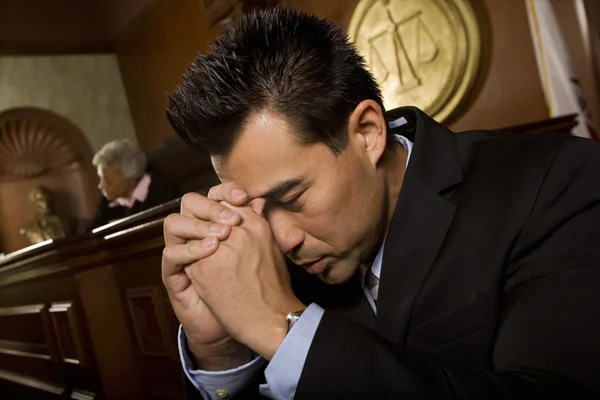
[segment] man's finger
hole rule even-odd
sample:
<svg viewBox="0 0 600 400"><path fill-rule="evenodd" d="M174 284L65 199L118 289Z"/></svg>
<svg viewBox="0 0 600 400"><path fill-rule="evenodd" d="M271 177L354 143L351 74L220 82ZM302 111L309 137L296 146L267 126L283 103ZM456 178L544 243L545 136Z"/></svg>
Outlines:
<svg viewBox="0 0 600 400"><path fill-rule="evenodd" d="M164 220L164 231L165 245L168 246L178 244L182 244L189 240L201 240L213 236L221 240L227 239L231 231L231 226L193 218L179 214L171 214Z"/></svg>
<svg viewBox="0 0 600 400"><path fill-rule="evenodd" d="M263 212L266 204L266 200L262 198L257 198L248 203L248 206L242 207L235 206L228 203L229 202L222 201L221 204L229 208L238 213L243 220L256 218L257 217L264 218Z"/></svg>
<svg viewBox="0 0 600 400"><path fill-rule="evenodd" d="M249 204L250 208L257 214L261 216L263 216L263 214L264 208L266 204L266 200L263 198L257 198L252 200Z"/></svg>
<svg viewBox="0 0 600 400"><path fill-rule="evenodd" d="M188 193L182 197L181 204L181 213L182 215L206 221L210 221L233 226L238 224L242 221L240 215L236 212L218 202L211 200L206 197L196 193Z"/></svg>
<svg viewBox="0 0 600 400"><path fill-rule="evenodd" d="M236 206L240 206L245 205L248 201L248 195L240 186L233 182L226 182L219 185L212 187L209 191L207 197L212 200L220 202L221 201L226 201L231 204Z"/></svg>
<svg viewBox="0 0 600 400"><path fill-rule="evenodd" d="M225 202L221 202L228 207L230 207L237 212L238 212L244 223L248 226L253 226L256 228L262 227L271 230L270 226L263 213L266 203L266 199L258 198L251 201L248 206L242 207L236 207ZM224 244L228 243L224 240Z"/></svg>
<svg viewBox="0 0 600 400"><path fill-rule="evenodd" d="M168 246L163 250L162 268L163 282L171 276L179 274L185 266L212 255L219 248L219 240L214 237L210 237L202 240L191 240L184 244L179 244Z"/></svg>

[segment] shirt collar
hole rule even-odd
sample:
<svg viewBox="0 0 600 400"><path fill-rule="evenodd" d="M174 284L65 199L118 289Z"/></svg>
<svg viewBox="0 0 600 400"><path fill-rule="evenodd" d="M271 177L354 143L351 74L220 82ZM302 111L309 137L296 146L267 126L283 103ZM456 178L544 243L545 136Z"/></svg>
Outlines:
<svg viewBox="0 0 600 400"><path fill-rule="evenodd" d="M143 202L145 201L148 195L150 183L151 183L151 176L145 173L138 183L136 187L129 198L125 198L121 197L114 200L113 202L109 203L109 207L115 207L120 206L130 208L132 208L136 201Z"/></svg>

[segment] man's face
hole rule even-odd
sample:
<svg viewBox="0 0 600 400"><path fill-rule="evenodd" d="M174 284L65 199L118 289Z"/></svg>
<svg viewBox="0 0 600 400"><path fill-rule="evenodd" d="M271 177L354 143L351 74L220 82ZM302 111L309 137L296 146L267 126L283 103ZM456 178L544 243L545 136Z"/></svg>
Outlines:
<svg viewBox="0 0 600 400"><path fill-rule="evenodd" d="M294 134L294 128L283 119L267 112L254 114L246 124L230 152L223 158L213 158L213 164L221 181L234 181L245 190L251 199L261 197L267 200L265 214L281 250L295 263L302 266L310 273L317 274L326 283L341 283L349 278L364 259L371 255L382 232L385 191L384 179L365 149L364 142L359 135L349 135L349 145L337 156L324 144L305 145L300 143Z"/></svg>
<svg viewBox="0 0 600 400"><path fill-rule="evenodd" d="M100 189L103 195L107 200L112 201L120 197L127 197L130 184L130 180L124 178L118 165L99 165L97 168L97 172L99 179L98 189Z"/></svg>

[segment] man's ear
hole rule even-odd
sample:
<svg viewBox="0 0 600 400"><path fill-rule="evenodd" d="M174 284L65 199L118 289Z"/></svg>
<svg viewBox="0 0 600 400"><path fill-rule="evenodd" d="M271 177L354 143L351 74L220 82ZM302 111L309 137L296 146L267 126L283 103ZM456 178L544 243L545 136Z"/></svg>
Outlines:
<svg viewBox="0 0 600 400"><path fill-rule="evenodd" d="M364 152L374 166L378 163L385 149L387 140L387 127L382 110L378 103L372 100L363 100L354 110L350 116L348 123L348 130L350 143L359 146L360 150Z"/></svg>

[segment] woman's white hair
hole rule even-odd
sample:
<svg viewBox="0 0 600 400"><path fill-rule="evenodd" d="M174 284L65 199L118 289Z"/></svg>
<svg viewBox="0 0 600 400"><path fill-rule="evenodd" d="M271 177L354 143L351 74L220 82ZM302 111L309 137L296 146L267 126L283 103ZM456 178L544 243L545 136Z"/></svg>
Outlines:
<svg viewBox="0 0 600 400"><path fill-rule="evenodd" d="M96 153L92 161L93 165L97 167L101 165L105 166L110 165L119 166L123 177L127 179L138 179L146 172L147 160L145 155L141 149L132 141L128 139L119 139L107 143Z"/></svg>

